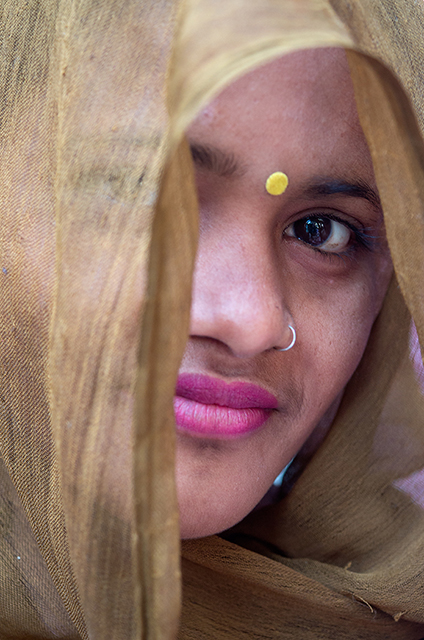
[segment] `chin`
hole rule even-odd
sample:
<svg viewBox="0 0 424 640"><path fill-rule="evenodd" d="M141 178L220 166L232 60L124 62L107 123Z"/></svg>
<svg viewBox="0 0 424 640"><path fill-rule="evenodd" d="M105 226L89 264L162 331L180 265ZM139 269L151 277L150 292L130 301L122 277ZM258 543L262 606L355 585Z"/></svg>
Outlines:
<svg viewBox="0 0 424 640"><path fill-rule="evenodd" d="M192 539L205 537L221 533L237 524L239 522L252 511L258 502L256 498L252 504L252 500L241 505L238 493L229 500L227 495L216 492L206 501L202 500L198 501L192 496L186 500L180 500L179 504L180 508L180 533L181 539Z"/></svg>
<svg viewBox="0 0 424 640"><path fill-rule="evenodd" d="M235 525L239 520L235 521L228 519L229 524L218 526L216 522L210 523L205 522L199 525L198 523L182 523L180 529L180 536L182 540L203 538L221 533L226 530Z"/></svg>

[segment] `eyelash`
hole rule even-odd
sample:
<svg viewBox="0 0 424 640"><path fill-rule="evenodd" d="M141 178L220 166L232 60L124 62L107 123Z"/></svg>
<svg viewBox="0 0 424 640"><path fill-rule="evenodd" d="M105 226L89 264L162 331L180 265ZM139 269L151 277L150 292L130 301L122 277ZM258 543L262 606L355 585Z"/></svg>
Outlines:
<svg viewBox="0 0 424 640"><path fill-rule="evenodd" d="M373 250L373 241L376 237L369 233L370 229L365 228L361 228L333 214L325 212L317 212L298 219L294 222L300 222L303 220L318 218L326 218L337 222L348 228L352 232L353 236L352 240L343 252L332 252L323 250L299 239L298 240L325 258L330 260L336 258L343 259L347 257L352 257L353 252L360 250L371 251Z"/></svg>

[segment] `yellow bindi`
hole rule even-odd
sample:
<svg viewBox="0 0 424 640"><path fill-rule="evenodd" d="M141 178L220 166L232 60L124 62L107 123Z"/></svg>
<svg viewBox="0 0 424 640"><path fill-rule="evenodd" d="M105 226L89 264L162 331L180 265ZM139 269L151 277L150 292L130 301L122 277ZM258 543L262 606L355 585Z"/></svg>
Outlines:
<svg viewBox="0 0 424 640"><path fill-rule="evenodd" d="M275 196L280 195L284 193L288 185L288 178L286 174L278 171L271 174L268 178L265 186L268 193Z"/></svg>

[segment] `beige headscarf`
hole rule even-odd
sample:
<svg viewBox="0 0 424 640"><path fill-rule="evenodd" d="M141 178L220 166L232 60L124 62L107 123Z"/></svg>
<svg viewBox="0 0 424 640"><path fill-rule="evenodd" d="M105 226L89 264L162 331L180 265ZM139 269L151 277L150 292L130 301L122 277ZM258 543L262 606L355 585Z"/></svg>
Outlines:
<svg viewBox="0 0 424 640"><path fill-rule="evenodd" d="M410 314L424 343L424 149L420 131L424 126L424 18L422 0L34 0L0 0L0 197L1 201L0 430L0 638L123 640L188 638L383 639L424 637L424 427L417 352L410 359ZM197 214L190 156L181 136L202 107L225 86L251 68L298 48L344 46L348 52L361 121L371 150L399 287L393 282L359 368L350 382L331 431L283 502L254 513L227 535L183 543L183 606L180 620L180 556L173 464L174 430L171 408L174 386L188 331L191 274L195 255Z"/></svg>

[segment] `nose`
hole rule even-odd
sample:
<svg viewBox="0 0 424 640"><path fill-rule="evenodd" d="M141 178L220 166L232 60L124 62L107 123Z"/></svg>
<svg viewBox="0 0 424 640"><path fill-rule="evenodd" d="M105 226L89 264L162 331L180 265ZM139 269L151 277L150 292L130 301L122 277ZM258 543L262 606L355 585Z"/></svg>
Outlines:
<svg viewBox="0 0 424 640"><path fill-rule="evenodd" d="M191 312L191 336L213 339L227 346L234 356L244 358L250 358L274 348L284 348L289 346L293 335L289 325L294 323L286 301L286 292L283 283L284 276L280 272L270 242L254 233L248 239L243 232L244 239L240 240L240 234L227 234L219 238L201 237L197 256L193 287L193 296Z"/></svg>

